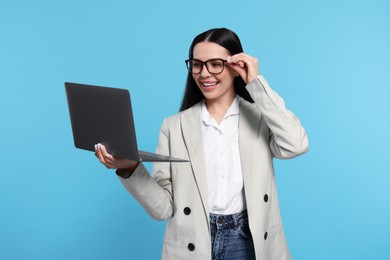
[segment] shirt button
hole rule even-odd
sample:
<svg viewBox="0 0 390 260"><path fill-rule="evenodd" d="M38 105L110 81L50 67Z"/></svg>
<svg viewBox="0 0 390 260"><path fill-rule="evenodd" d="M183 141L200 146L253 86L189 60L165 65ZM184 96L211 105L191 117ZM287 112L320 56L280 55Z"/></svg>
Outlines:
<svg viewBox="0 0 390 260"><path fill-rule="evenodd" d="M194 251L195 249L195 245L193 243L189 243L187 247L189 251Z"/></svg>
<svg viewBox="0 0 390 260"><path fill-rule="evenodd" d="M268 236L268 232L265 232L264 236L264 240L266 240Z"/></svg>
<svg viewBox="0 0 390 260"><path fill-rule="evenodd" d="M264 200L267 204L269 197L268 199L268 195L266 193L264 196Z"/></svg>
<svg viewBox="0 0 390 260"><path fill-rule="evenodd" d="M189 207L185 207L183 211L185 215L189 215L191 213L191 209Z"/></svg>

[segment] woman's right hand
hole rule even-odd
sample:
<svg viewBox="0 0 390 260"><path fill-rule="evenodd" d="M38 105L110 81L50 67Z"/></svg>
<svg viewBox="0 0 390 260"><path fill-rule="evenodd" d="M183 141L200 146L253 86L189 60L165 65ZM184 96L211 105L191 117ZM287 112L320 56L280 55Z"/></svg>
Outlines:
<svg viewBox="0 0 390 260"><path fill-rule="evenodd" d="M100 161L103 164L109 169L126 169L127 171L132 173L137 167L139 163L139 162L127 159L116 157L108 153L104 145L103 145L99 143L95 145L95 155Z"/></svg>

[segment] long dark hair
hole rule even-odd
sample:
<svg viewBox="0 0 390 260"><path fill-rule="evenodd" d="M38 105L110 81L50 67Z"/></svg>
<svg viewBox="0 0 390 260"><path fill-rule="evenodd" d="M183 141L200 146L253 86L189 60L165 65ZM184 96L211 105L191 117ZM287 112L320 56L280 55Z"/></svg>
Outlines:
<svg viewBox="0 0 390 260"><path fill-rule="evenodd" d="M204 41L216 43L229 51L231 55L243 52L243 49L240 40L236 34L232 31L228 29L224 28L215 28L204 32L195 37L190 47L189 52L189 59L193 58L193 50L196 44ZM204 99L204 97L202 93L196 84L191 73L188 73L186 82L186 86L181 104L180 111L186 110L194 105L200 101ZM237 76L234 80L234 86L235 92L246 100L252 103L254 102L245 88L246 84L241 76Z"/></svg>

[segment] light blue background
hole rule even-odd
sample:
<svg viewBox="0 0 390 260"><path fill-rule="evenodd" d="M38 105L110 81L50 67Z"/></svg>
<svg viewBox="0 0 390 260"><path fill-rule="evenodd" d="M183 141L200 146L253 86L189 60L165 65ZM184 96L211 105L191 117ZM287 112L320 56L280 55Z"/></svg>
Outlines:
<svg viewBox="0 0 390 260"><path fill-rule="evenodd" d="M204 30L214 27L228 27L238 32L246 52L259 58L261 72L301 120L310 138L310 153L293 160L275 161L281 209L288 241L293 259L390 259L389 146L390 112L390 2L385 0L354 0L204 1L91 1L19 1L1 0L0 8L0 259L159 259L165 223L152 220L121 185L114 173L101 166L91 153L74 149L63 82L70 81L131 89L140 148L154 151L162 118L177 112L183 91L186 74L184 63L193 37Z"/></svg>

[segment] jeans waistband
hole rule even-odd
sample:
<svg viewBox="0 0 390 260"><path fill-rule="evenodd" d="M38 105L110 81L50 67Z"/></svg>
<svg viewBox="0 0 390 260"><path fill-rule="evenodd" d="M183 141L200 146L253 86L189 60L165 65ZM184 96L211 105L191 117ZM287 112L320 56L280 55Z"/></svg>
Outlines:
<svg viewBox="0 0 390 260"><path fill-rule="evenodd" d="M219 229L231 229L236 228L240 226L247 226L248 224L248 218L247 211L245 210L239 213L229 215L225 215L210 213L210 224L211 226L215 226Z"/></svg>

